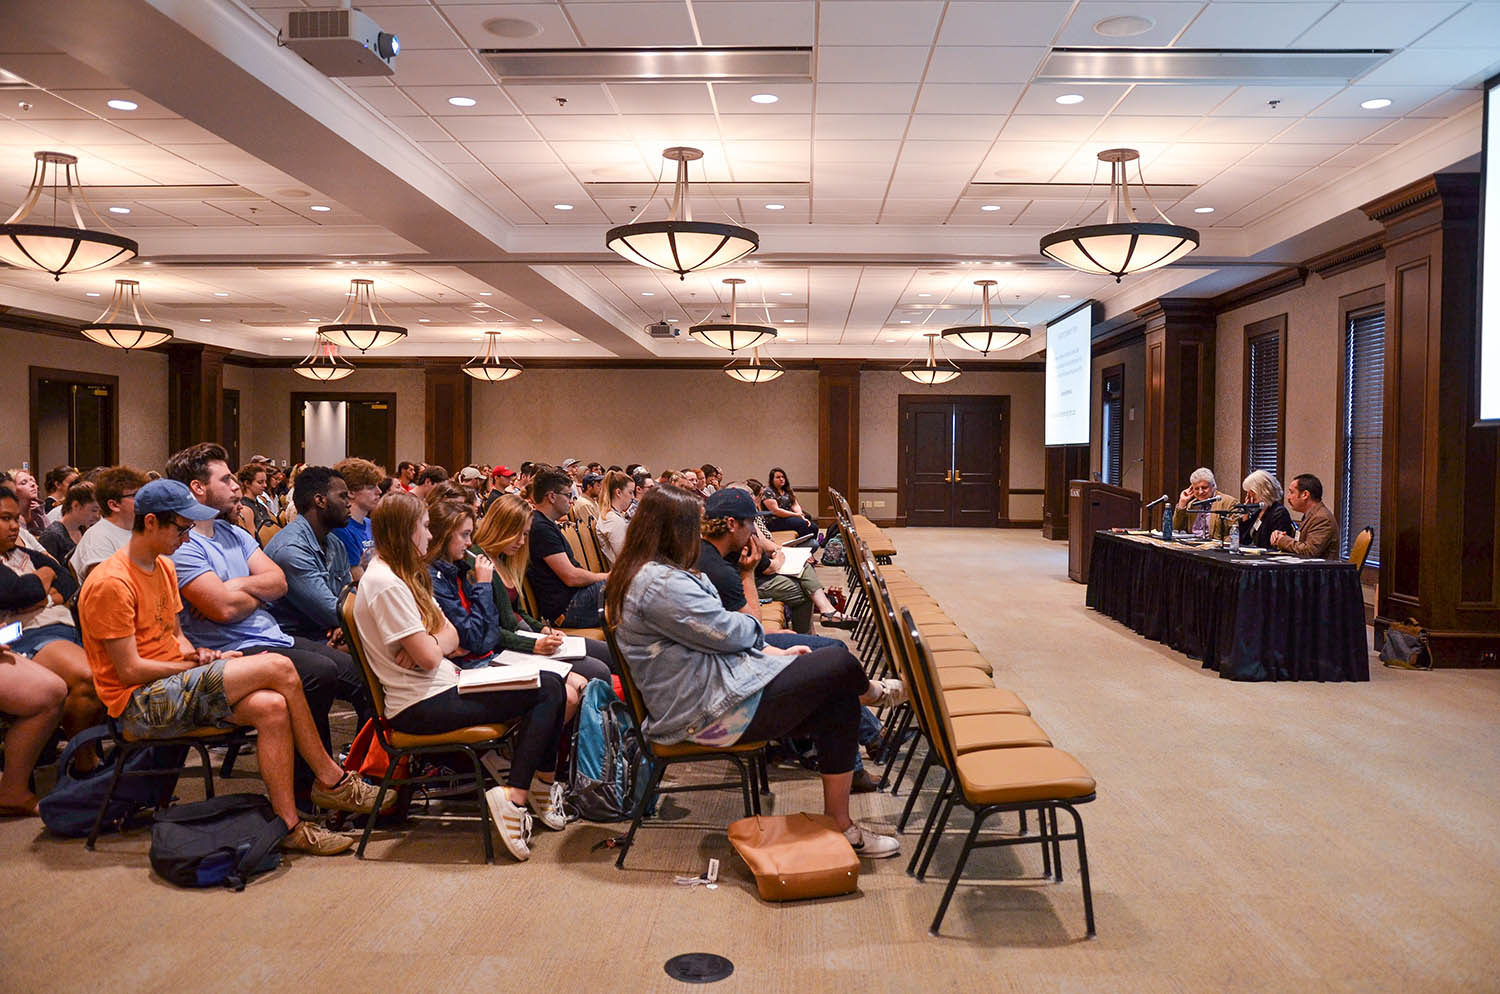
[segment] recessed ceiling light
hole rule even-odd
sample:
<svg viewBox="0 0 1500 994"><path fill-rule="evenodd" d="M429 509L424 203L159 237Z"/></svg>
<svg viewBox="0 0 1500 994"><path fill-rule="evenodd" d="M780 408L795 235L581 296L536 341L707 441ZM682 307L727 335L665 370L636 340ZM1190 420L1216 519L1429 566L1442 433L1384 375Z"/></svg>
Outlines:
<svg viewBox="0 0 1500 994"><path fill-rule="evenodd" d="M1156 22L1148 16L1134 15L1120 15L1102 19L1093 25L1095 33L1107 37L1128 37L1143 34L1151 30Z"/></svg>
<svg viewBox="0 0 1500 994"><path fill-rule="evenodd" d="M107 106L112 109L123 111L133 111L138 109L138 104L134 101L123 99L111 99L107 101Z"/></svg>
<svg viewBox="0 0 1500 994"><path fill-rule="evenodd" d="M909 324L912 322L909 320L899 320L898 323L901 324L906 325L904 324Z"/></svg>
<svg viewBox="0 0 1500 994"><path fill-rule="evenodd" d="M1373 98L1361 102L1360 106L1364 109L1371 110L1382 109L1391 105L1393 100L1386 98Z"/></svg>
<svg viewBox="0 0 1500 994"><path fill-rule="evenodd" d="M980 209L986 212L993 212L1001 209L1000 205L983 205Z"/></svg>
<svg viewBox="0 0 1500 994"><path fill-rule="evenodd" d="M577 342L582 340L581 339L577 337L571 337L569 340L573 342Z"/></svg>
<svg viewBox="0 0 1500 994"><path fill-rule="evenodd" d="M280 339L283 341L293 341L293 337L285 336Z"/></svg>
<svg viewBox="0 0 1500 994"><path fill-rule="evenodd" d="M121 214L127 214L131 213L131 209L127 207L112 206L108 208L110 213Z"/></svg>
<svg viewBox="0 0 1500 994"><path fill-rule="evenodd" d="M91 291L84 294L88 297L99 297L101 293Z"/></svg>
<svg viewBox="0 0 1500 994"><path fill-rule="evenodd" d="M225 297L229 296L229 292L224 292L214 292L213 296L220 297Z"/></svg>
<svg viewBox="0 0 1500 994"><path fill-rule="evenodd" d="M785 210L785 205L778 203L768 203L764 205L765 209L773 211Z"/></svg>
<svg viewBox="0 0 1500 994"><path fill-rule="evenodd" d="M534 323L541 323L545 320L542 318L533 318L530 320Z"/></svg>
<svg viewBox="0 0 1500 994"><path fill-rule="evenodd" d="M1057 297L1062 300L1071 299L1071 294L1058 294Z"/></svg>
<svg viewBox="0 0 1500 994"><path fill-rule="evenodd" d="M885 340L888 342L896 342L897 338L893 337L889 337Z"/></svg>
<svg viewBox="0 0 1500 994"><path fill-rule="evenodd" d="M1084 101L1084 97L1080 94L1075 94L1071 93L1060 95L1055 98L1055 103L1062 105L1075 105Z"/></svg>
<svg viewBox="0 0 1500 994"><path fill-rule="evenodd" d="M331 211L331 207L324 205L311 205L309 209L315 212L327 212Z"/></svg>
<svg viewBox="0 0 1500 994"><path fill-rule="evenodd" d="M750 97L751 102L759 104L773 104L779 102L779 96L769 93L757 93Z"/></svg>
<svg viewBox="0 0 1500 994"><path fill-rule="evenodd" d="M1202 206L1194 208L1194 212L1200 214L1210 214L1215 212L1215 208L1211 206Z"/></svg>
<svg viewBox="0 0 1500 994"><path fill-rule="evenodd" d="M472 107L476 105L477 101L473 98L465 96L453 96L448 98L447 102L451 105L457 107Z"/></svg>
<svg viewBox="0 0 1500 994"><path fill-rule="evenodd" d="M666 323L679 323L679 319L675 318L668 318Z"/></svg>
<svg viewBox="0 0 1500 994"><path fill-rule="evenodd" d="M573 205L564 203L558 203L553 205L553 209L560 211L570 211L574 209Z"/></svg>
<svg viewBox="0 0 1500 994"><path fill-rule="evenodd" d="M309 322L318 322L322 320L321 318L314 317L310 317L306 319Z"/></svg>
<svg viewBox="0 0 1500 994"><path fill-rule="evenodd" d="M782 323L796 323L796 319L788 318Z"/></svg>
<svg viewBox="0 0 1500 994"><path fill-rule="evenodd" d="M787 297L793 296L792 292L784 291L778 293L780 296Z"/></svg>
<svg viewBox="0 0 1500 994"><path fill-rule="evenodd" d="M916 295L921 298L929 298L933 294L924 292Z"/></svg>
<svg viewBox="0 0 1500 994"><path fill-rule="evenodd" d="M427 318L418 318L419 323L430 323L431 319Z"/></svg>
<svg viewBox="0 0 1500 994"><path fill-rule="evenodd" d="M482 291L477 295L484 297L492 296L492 292Z"/></svg>
<svg viewBox="0 0 1500 994"><path fill-rule="evenodd" d="M199 321L203 323L210 323L212 319L208 318L199 318Z"/></svg>
<svg viewBox="0 0 1500 994"><path fill-rule="evenodd" d="M644 297L651 297L656 296L654 292L647 291L639 294Z"/></svg>

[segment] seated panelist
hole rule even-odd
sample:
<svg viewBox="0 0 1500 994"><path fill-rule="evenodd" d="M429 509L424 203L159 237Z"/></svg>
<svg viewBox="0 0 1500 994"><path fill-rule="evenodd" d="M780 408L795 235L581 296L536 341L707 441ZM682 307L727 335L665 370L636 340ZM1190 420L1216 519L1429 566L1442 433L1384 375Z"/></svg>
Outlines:
<svg viewBox="0 0 1500 994"><path fill-rule="evenodd" d="M1296 531L1280 530L1273 532L1270 539L1272 546L1284 552L1305 558L1338 559L1338 526L1333 514L1322 502L1323 487L1319 478L1312 474L1303 473L1290 480L1286 492L1286 501L1290 508L1302 515L1300 525Z"/></svg>
<svg viewBox="0 0 1500 994"><path fill-rule="evenodd" d="M1189 533L1199 537L1221 539L1227 535L1229 526L1226 514L1200 513L1211 510L1226 511L1232 509L1236 503L1231 496L1218 491L1213 471L1205 467L1194 470L1189 479L1189 486L1181 492L1176 504L1173 525L1175 531Z"/></svg>
<svg viewBox="0 0 1500 994"><path fill-rule="evenodd" d="M1283 493L1280 484L1272 474L1262 470L1256 470L1249 474L1242 483L1244 494L1243 503L1247 505L1258 505L1258 509L1250 513L1237 515L1241 544L1247 547L1253 546L1265 549L1273 548L1271 538L1277 532L1287 533L1292 530L1290 514L1282 502Z"/></svg>

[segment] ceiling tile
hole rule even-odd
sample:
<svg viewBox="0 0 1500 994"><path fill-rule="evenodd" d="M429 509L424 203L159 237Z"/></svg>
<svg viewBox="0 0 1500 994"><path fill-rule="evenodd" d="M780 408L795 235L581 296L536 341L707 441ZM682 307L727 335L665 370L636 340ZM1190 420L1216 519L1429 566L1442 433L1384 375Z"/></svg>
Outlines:
<svg viewBox="0 0 1500 994"><path fill-rule="evenodd" d="M959 46L941 46L934 50L932 62L924 81L928 84L939 83L965 84L980 83L1022 83L1030 81L1046 52L1045 48L1014 48Z"/></svg>
<svg viewBox="0 0 1500 994"><path fill-rule="evenodd" d="M376 112L386 117L418 116L426 112L420 107L403 91L395 87L385 88L365 88L351 91L370 106Z"/></svg>
<svg viewBox="0 0 1500 994"><path fill-rule="evenodd" d="M742 161L790 163L801 163L806 164L809 160L809 146L807 142L791 141L770 141L736 142L724 141L724 148L732 164Z"/></svg>
<svg viewBox="0 0 1500 994"><path fill-rule="evenodd" d="M442 9L443 15L454 25L466 45L473 48L507 49L524 48L573 48L579 45L562 8L555 3L507 3L502 6L490 3L444 3Z"/></svg>
<svg viewBox="0 0 1500 994"><path fill-rule="evenodd" d="M1386 145L1400 144L1414 138L1438 124L1435 120L1424 118L1406 118L1393 121L1364 140L1366 143Z"/></svg>
<svg viewBox="0 0 1500 994"><path fill-rule="evenodd" d="M895 140L873 141L831 140L820 140L813 144L813 160L818 163L861 163L889 171L889 165L900 151L901 143Z"/></svg>
<svg viewBox="0 0 1500 994"><path fill-rule="evenodd" d="M1467 7L1415 42L1415 48L1473 48L1488 49L1493 53L1496 48L1496 39L1500 37L1500 6L1493 3L1471 3Z"/></svg>
<svg viewBox="0 0 1500 994"><path fill-rule="evenodd" d="M1017 114L1009 119L999 134L1002 141L1062 141L1067 140L1080 141L1088 137L1101 122L1100 116L1028 115Z"/></svg>
<svg viewBox="0 0 1500 994"><path fill-rule="evenodd" d="M816 140L832 139L836 140L901 139L910 119L906 114L858 115L819 113L813 117L813 132Z"/></svg>
<svg viewBox="0 0 1500 994"><path fill-rule="evenodd" d="M1482 93L1477 90L1450 90L1438 96L1413 112L1412 116L1443 118L1453 116L1482 100Z"/></svg>
<svg viewBox="0 0 1500 994"><path fill-rule="evenodd" d="M485 163L542 163L559 164L559 156L548 143L540 141L474 141L465 143L465 148L479 161ZM634 150L634 146L627 143L625 147Z"/></svg>
<svg viewBox="0 0 1500 994"><path fill-rule="evenodd" d="M1029 86L1016 107L1015 113L1026 114L1037 114L1102 115L1125 95L1129 86L1117 84L1071 84L1040 83ZM1081 103L1066 106L1056 103L1057 97L1067 95L1081 95L1086 99Z"/></svg>
<svg viewBox="0 0 1500 994"><path fill-rule="evenodd" d="M1189 142L1257 142L1269 140L1288 126L1288 121L1265 117L1220 117L1216 116L1199 120L1182 139Z"/></svg>
<svg viewBox="0 0 1500 994"><path fill-rule="evenodd" d="M991 143L986 141L916 141L908 140L902 146L900 160L902 164L925 163L953 168L963 167L973 169L990 151Z"/></svg>
<svg viewBox="0 0 1500 994"><path fill-rule="evenodd" d="M1361 85L1432 85L1455 86L1479 82L1500 65L1500 52L1493 43L1493 33L1473 39L1476 47L1428 48L1414 48L1399 52L1358 80ZM1480 9L1491 11L1496 18L1500 18L1500 7L1474 5Z"/></svg>
<svg viewBox="0 0 1500 994"><path fill-rule="evenodd" d="M1286 143L1278 141L1261 146L1238 160L1240 164L1248 166L1269 165L1285 166L1289 165L1314 166L1330 159L1347 146L1332 144L1308 144Z"/></svg>
<svg viewBox="0 0 1500 994"><path fill-rule="evenodd" d="M746 114L720 114L719 119L720 131L725 139L745 140L756 139L790 139L807 140L811 137L812 116L803 114L757 115Z"/></svg>
<svg viewBox="0 0 1500 994"><path fill-rule="evenodd" d="M1023 89L1022 84L928 84L921 87L915 111L920 114L957 114L1010 113Z"/></svg>
<svg viewBox="0 0 1500 994"><path fill-rule="evenodd" d="M1345 2L1337 5L1291 44L1296 48L1347 49L1364 48L1377 49L1407 47L1464 5L1456 2L1420 3L1408 4Z"/></svg>
<svg viewBox="0 0 1500 994"><path fill-rule="evenodd" d="M1003 115L973 115L957 114L953 115L919 114L911 118L907 136L911 140L993 140L1006 119Z"/></svg>
<svg viewBox="0 0 1500 994"><path fill-rule="evenodd" d="M1310 113L1311 117L1363 117L1395 119L1411 113L1446 91L1442 87L1354 86L1345 89ZM1390 107L1369 109L1361 108L1361 103L1373 98L1383 98L1391 101Z"/></svg>
<svg viewBox="0 0 1500 994"><path fill-rule="evenodd" d="M1204 5L1199 2L1184 3L1174 2L1135 2L1123 7L1117 2L1086 0L1077 6L1060 35L1059 45L1076 45L1126 47L1167 46L1199 12ZM1146 17L1154 22L1153 27L1143 33L1125 37L1103 35L1095 31L1095 25L1101 21L1124 13Z"/></svg>
<svg viewBox="0 0 1500 994"><path fill-rule="evenodd" d="M544 138L550 140L624 140L631 137L630 132L622 118L617 115L583 115L579 116L550 115L533 118L531 122L537 132Z"/></svg>
<svg viewBox="0 0 1500 994"><path fill-rule="evenodd" d="M1176 47L1206 49L1284 48L1334 6L1332 2L1277 3L1273 5L1254 2L1219 2L1208 4L1176 42ZM1330 47L1349 48L1348 44L1341 43Z"/></svg>
<svg viewBox="0 0 1500 994"><path fill-rule="evenodd" d="M382 30L396 35L399 39L401 48L397 61L399 66L410 52L426 49L454 49L464 47L465 43L436 9L426 5L385 7L374 18ZM284 19L276 26L281 27L285 25Z"/></svg>
<svg viewBox="0 0 1500 994"><path fill-rule="evenodd" d="M536 138L536 130L525 118L489 116L481 117L455 117L436 117L435 122L450 136L461 141L479 141L530 140ZM424 138L410 130L409 123L425 119L400 119L400 126L415 138Z"/></svg>
<svg viewBox="0 0 1500 994"><path fill-rule="evenodd" d="M587 47L639 47L692 46L697 44L686 4L679 2L620 2L615 1L606 3L568 3L564 6Z"/></svg>
<svg viewBox="0 0 1500 994"><path fill-rule="evenodd" d="M930 45L934 38L944 3L929 0L922 2L887 2L883 0L824 0L821 4L818 40L821 45Z"/></svg>
<svg viewBox="0 0 1500 994"><path fill-rule="evenodd" d="M1052 2L1000 2L985 0L985 2L950 2L937 41L944 46L1003 43L1020 46L1042 46L1050 44L1067 15L1068 5Z"/></svg>
<svg viewBox="0 0 1500 994"><path fill-rule="evenodd" d="M977 180L985 181L1022 182L1045 182L1075 154L1080 146L1077 142L1007 141L1001 140L982 162Z"/></svg>
<svg viewBox="0 0 1500 994"><path fill-rule="evenodd" d="M917 89L917 84L820 84L816 88L816 108L819 113L865 114L908 113L911 109Z"/></svg>
<svg viewBox="0 0 1500 994"><path fill-rule="evenodd" d="M1366 138L1389 123L1386 119L1359 118L1308 118L1293 125L1277 136L1276 141L1281 142L1331 143L1354 143Z"/></svg>
<svg viewBox="0 0 1500 994"><path fill-rule="evenodd" d="M1214 109L1213 117L1260 117L1277 118L1290 123L1339 93L1344 87L1338 84L1311 86L1242 86Z"/></svg>
<svg viewBox="0 0 1500 994"><path fill-rule="evenodd" d="M822 83L858 83L903 82L922 78L931 51L929 47L890 46L886 47L852 46L834 47L821 45L817 50L816 78Z"/></svg>
<svg viewBox="0 0 1500 994"><path fill-rule="evenodd" d="M816 6L811 0L767 0L751 4L721 0L695 0L693 11L704 46L809 46L813 44Z"/></svg>
<svg viewBox="0 0 1500 994"><path fill-rule="evenodd" d="M602 84L534 84L507 84L504 89L522 113L540 116L561 116L611 114L617 110ZM566 101L559 105L558 99Z"/></svg>
<svg viewBox="0 0 1500 994"><path fill-rule="evenodd" d="M655 83L609 84L608 90L620 112L624 114L697 114L708 115L715 112L707 84L701 83Z"/></svg>
<svg viewBox="0 0 1500 994"><path fill-rule="evenodd" d="M501 89L492 82L482 86L444 85L432 86L405 86L388 90L364 89L357 92L368 101L372 95L377 99L385 99L384 94L403 94L423 112L437 116L474 117L494 115L509 115L517 113L516 107ZM467 97L476 101L474 107L460 108L449 103L449 97Z"/></svg>
<svg viewBox="0 0 1500 994"><path fill-rule="evenodd" d="M1196 123L1193 118L1160 116L1156 117L1123 116L1116 114L1103 121L1091 136L1091 140L1116 141L1131 144L1142 141L1159 142L1170 142L1182 136Z"/></svg>
<svg viewBox="0 0 1500 994"><path fill-rule="evenodd" d="M1238 88L1233 85L1140 84L1133 87L1113 112L1117 114L1160 116L1181 116L1196 117L1210 113Z"/></svg>
<svg viewBox="0 0 1500 994"><path fill-rule="evenodd" d="M813 85L809 83L782 82L773 84L719 83L712 84L719 113L769 115L781 115L797 113L812 113ZM769 92L780 99L774 104L763 104L752 101L752 96Z"/></svg>
<svg viewBox="0 0 1500 994"><path fill-rule="evenodd" d="M475 162L475 158L464 146L455 141L420 142L422 149L439 163L450 164Z"/></svg>
<svg viewBox="0 0 1500 994"><path fill-rule="evenodd" d="M448 50L421 50L408 53L403 51L398 58L397 77L401 86L452 85L490 85L495 81L473 52L467 49Z"/></svg>

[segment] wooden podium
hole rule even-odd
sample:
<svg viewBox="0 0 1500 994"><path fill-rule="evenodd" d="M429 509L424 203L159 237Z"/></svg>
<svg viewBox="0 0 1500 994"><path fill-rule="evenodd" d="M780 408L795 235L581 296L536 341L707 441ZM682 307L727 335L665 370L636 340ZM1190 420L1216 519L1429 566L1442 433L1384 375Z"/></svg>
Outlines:
<svg viewBox="0 0 1500 994"><path fill-rule="evenodd" d="M1140 528L1141 498L1138 492L1103 483L1085 480L1070 480L1068 486L1069 516L1069 577L1076 582L1087 583L1093 536L1096 531L1115 527Z"/></svg>

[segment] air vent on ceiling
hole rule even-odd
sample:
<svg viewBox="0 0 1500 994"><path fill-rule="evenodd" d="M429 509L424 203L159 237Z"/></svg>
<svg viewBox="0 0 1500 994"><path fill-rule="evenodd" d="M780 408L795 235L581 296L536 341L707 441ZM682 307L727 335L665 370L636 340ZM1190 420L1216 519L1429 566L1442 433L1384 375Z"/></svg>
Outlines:
<svg viewBox="0 0 1500 994"><path fill-rule="evenodd" d="M89 197L96 202L132 202L144 204L172 202L199 201L223 202L241 200L265 200L261 194L234 184L157 185L91 185L87 188Z"/></svg>
<svg viewBox="0 0 1500 994"><path fill-rule="evenodd" d="M811 184L807 182L717 182L695 179L693 185L704 198L761 197L791 199L808 198L811 194ZM600 181L583 184L595 200L640 202L656 193L664 197L671 194L671 183L657 184L649 182L620 182Z"/></svg>
<svg viewBox="0 0 1500 994"><path fill-rule="evenodd" d="M1036 78L1041 82L1105 83L1215 83L1236 84L1352 82L1389 57L1391 50L1233 50L1118 48L1055 48L1047 55Z"/></svg>
<svg viewBox="0 0 1500 994"><path fill-rule="evenodd" d="M1109 183L1048 183L976 182L968 185L963 195L964 200L981 199L996 201L1080 201L1090 197L1095 200L1106 200L1110 192ZM1152 183L1145 187L1151 199L1161 202L1176 202L1197 189L1196 184L1162 184ZM1141 190L1140 184L1132 184L1132 190Z"/></svg>
<svg viewBox="0 0 1500 994"><path fill-rule="evenodd" d="M812 80L812 52L810 48L656 48L652 49L596 48L578 49L480 50L480 54L496 77L506 83L542 82L553 83L663 82L775 82L808 81Z"/></svg>

